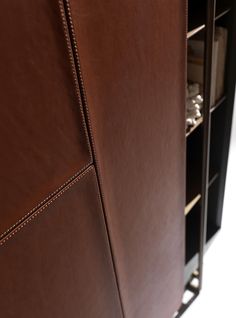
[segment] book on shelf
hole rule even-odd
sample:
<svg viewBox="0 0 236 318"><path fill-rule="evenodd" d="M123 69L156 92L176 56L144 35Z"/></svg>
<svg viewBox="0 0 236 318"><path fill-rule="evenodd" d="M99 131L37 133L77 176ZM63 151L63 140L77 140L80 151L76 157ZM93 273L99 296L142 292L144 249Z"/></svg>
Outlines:
<svg viewBox="0 0 236 318"><path fill-rule="evenodd" d="M189 40L188 43L188 60L187 75L188 81L190 81L194 83L199 83L202 87L203 83L204 73L203 75L204 67L204 41L196 40Z"/></svg>
<svg viewBox="0 0 236 318"><path fill-rule="evenodd" d="M221 27L217 27L215 31L215 41L218 41L219 45L218 52L217 60L216 81L216 88L215 97L216 101L220 99L222 96L224 92L224 85L225 65L227 48L227 44L228 32L226 28Z"/></svg>
<svg viewBox="0 0 236 318"><path fill-rule="evenodd" d="M222 27L216 27L213 48L212 66L212 70L211 93L211 106L213 106L222 96L224 92L224 83L225 65L227 45L227 29ZM204 78L204 40L200 39L194 40L188 40L188 62L187 73L188 81L198 83L202 86Z"/></svg>
<svg viewBox="0 0 236 318"><path fill-rule="evenodd" d="M219 41L217 40L215 40L213 46L212 63L211 81L211 90L210 105L213 106L215 105L217 99L216 98L216 93L217 75L218 62L219 48Z"/></svg>

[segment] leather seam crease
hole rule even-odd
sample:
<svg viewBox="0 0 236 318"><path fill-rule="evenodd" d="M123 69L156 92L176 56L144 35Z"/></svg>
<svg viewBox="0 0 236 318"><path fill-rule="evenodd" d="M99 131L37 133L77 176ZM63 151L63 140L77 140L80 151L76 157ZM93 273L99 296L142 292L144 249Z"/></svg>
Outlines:
<svg viewBox="0 0 236 318"><path fill-rule="evenodd" d="M72 72L74 83L74 88L78 99L79 107L82 119L82 122L85 134L87 146L88 146L91 163L93 162L93 157L90 143L86 124L83 109L83 107L80 94L80 90L77 76L76 71L76 67L74 62L73 51L72 47L71 46L69 32L66 19L64 12L63 4L61 0L59 0L59 4L60 16L62 21L64 34L65 39L69 57L69 60Z"/></svg>
<svg viewBox="0 0 236 318"><path fill-rule="evenodd" d="M74 179L89 167L93 163L89 163L81 169L64 183L58 188L49 195L42 201L38 204L26 214L14 224L3 233L0 235L0 239L1 239L5 236L12 230L22 222L29 216L35 212L41 206L46 203L46 201L50 199L51 198Z"/></svg>
<svg viewBox="0 0 236 318"><path fill-rule="evenodd" d="M14 230L4 238L0 241L0 246L1 246L5 243L11 238L25 226L28 224L36 217L40 214L47 208L57 199L73 186L76 183L93 169L93 165L89 165L86 170L81 173L77 178L73 179L70 183L54 196L39 209L38 209L32 214L22 223Z"/></svg>
<svg viewBox="0 0 236 318"><path fill-rule="evenodd" d="M107 217L105 212L104 195L102 189L102 180L101 175L99 170L99 166L96 151L96 147L95 145L93 132L87 100L85 87L82 74L79 54L77 41L75 35L74 27L72 17L71 15L70 2L69 0L59 0L60 2L64 2L65 13L63 12L61 14L66 14L66 18L68 21L69 28L69 32L71 39L74 56L77 73L80 90L82 101L82 103L86 117L91 145L92 145L92 151L94 159L95 172L97 176L98 184L100 195L102 207L103 215L106 227L107 237L109 244L112 260L116 281L120 302L123 317L126 317L120 289L120 285L117 270L116 262L113 249L113 244L112 246L110 231L108 225Z"/></svg>
<svg viewBox="0 0 236 318"><path fill-rule="evenodd" d="M87 128L84 116L83 108L81 100L79 86L77 78L76 69L74 62L72 48L70 44L70 41L68 31L67 23L65 19L63 11L64 11L63 6L60 0L59 0L59 4L60 16L62 20L64 37L69 57L69 60L72 72L74 84L74 89L75 89L78 100L82 121L84 131L87 145L88 147L89 152L90 160L87 165L86 165L71 177L55 190L51 193L44 199L41 201L15 223L10 227L2 233L0 235L0 239L1 239L5 236L31 214L41 206L48 200L58 192L65 186L91 165L93 163L93 159L92 152L89 140Z"/></svg>

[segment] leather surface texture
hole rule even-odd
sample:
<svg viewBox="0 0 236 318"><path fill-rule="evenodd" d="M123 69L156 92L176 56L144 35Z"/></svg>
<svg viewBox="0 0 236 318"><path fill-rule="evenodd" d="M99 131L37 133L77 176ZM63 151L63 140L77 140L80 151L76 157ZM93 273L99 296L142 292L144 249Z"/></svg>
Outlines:
<svg viewBox="0 0 236 318"><path fill-rule="evenodd" d="M67 27L61 16L61 7L57 0L48 1L44 0L15 0L11 1L3 0L1 4L0 17L0 66L1 80L0 99L1 103L0 112L0 143L1 147L0 166L0 200L1 204L0 217L0 237L2 237L29 215L63 186L87 167L92 161L86 129L82 113L78 84L75 72Z"/></svg>
<svg viewBox="0 0 236 318"><path fill-rule="evenodd" d="M78 68L81 73L80 82L83 92L83 103L86 108L99 175L99 180L103 194L105 210L115 263L125 318L170 318L180 306L183 292L184 246L185 163L185 76L186 26L186 2L181 0L166 1L162 0L139 1L135 0L102 1L98 0L70 0L67 4L72 36L74 40L74 51L79 64Z"/></svg>
<svg viewBox="0 0 236 318"><path fill-rule="evenodd" d="M122 318L109 247L94 168L90 167L70 183L46 204L35 212L28 220L0 242L0 316L6 318L50 318L54 317L61 318Z"/></svg>

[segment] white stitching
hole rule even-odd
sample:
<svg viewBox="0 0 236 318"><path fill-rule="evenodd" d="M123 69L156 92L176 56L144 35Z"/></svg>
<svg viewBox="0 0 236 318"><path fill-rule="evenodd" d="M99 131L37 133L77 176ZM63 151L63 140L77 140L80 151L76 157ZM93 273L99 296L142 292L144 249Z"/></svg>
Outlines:
<svg viewBox="0 0 236 318"><path fill-rule="evenodd" d="M70 38L68 32L67 21L65 15L63 1L59 0L59 6L60 14L62 21L64 33L65 38L68 51L70 64L71 64L73 79L75 87L76 94L78 99L80 111L82 119L82 124L85 132L87 145L88 145L91 163L92 163L93 159L92 153L89 140L86 123L85 121L82 103L81 100L80 91L77 76L76 69L74 61L73 53L71 45Z"/></svg>
<svg viewBox="0 0 236 318"><path fill-rule="evenodd" d="M11 233L1 241L0 242L0 246L1 246L5 243L25 226L48 207L57 199L69 189L82 178L87 174L94 168L91 164L88 168L75 179L64 188L58 193L49 201L38 210L36 211Z"/></svg>
<svg viewBox="0 0 236 318"><path fill-rule="evenodd" d="M69 0L63 0L65 1L66 9L68 14L67 14L69 21L70 28L72 39L72 43L75 54L75 60L77 68L78 75L79 77L79 83L81 87L81 91L87 117L88 126L90 133L91 141L94 157L94 159L96 164L96 168L100 185L101 191L100 196L101 194L102 201L105 202L105 199L103 191L103 183L99 165L96 149L94 138L93 130L91 121L90 117L91 117L89 109L86 95L86 91L83 78L80 62L80 58L78 48L77 49L78 46L75 34L73 22L71 12Z"/></svg>
<svg viewBox="0 0 236 318"><path fill-rule="evenodd" d="M65 186L75 178L83 171L88 168L91 164L91 162L81 169L75 174L65 182L62 185L49 195L42 201L36 206L32 209L20 219L13 225L9 228L3 233L0 235L0 239L4 237L7 234L15 227L31 214L36 210L43 204L58 192Z"/></svg>
<svg viewBox="0 0 236 318"><path fill-rule="evenodd" d="M69 37L68 32L66 19L65 17L63 4L61 0L59 0L59 5L60 15L62 20L64 35L69 56L69 59L72 70L73 79L75 87L76 94L78 99L81 116L82 120L82 124L84 129L86 141L88 147L90 159L89 163L86 165L70 178L65 182L58 188L50 194L42 201L38 204L21 218L14 224L1 234L0 235L0 239L4 237L6 235L15 227L36 210L43 204L70 182L71 180L75 178L84 170L90 165L93 163L93 158L89 140L88 136L87 127L85 121L82 104L81 101L80 92L78 84L76 71L74 63L73 55Z"/></svg>
<svg viewBox="0 0 236 318"><path fill-rule="evenodd" d="M80 58L79 53L77 47L77 43L73 24L69 0L64 0L66 5L68 19L69 19L70 28L72 39L72 43L75 55L75 60L77 68L79 79L79 83L81 88L81 92L83 100L83 104L84 104L87 117L88 126L90 134L90 138L92 146L94 158L96 166L97 173L96 178L100 184L99 197L101 201L101 205L103 212L104 223L105 221L105 198L103 192L103 184L97 157L95 144L94 139L92 126L90 118L90 114L87 101L86 92L83 79L80 63ZM115 276L115 280L117 285L118 291L118 296L120 300L121 310L123 317L126 317L125 312L123 304L123 299L121 295L120 285L118 276L117 267L117 263L114 255L113 254L114 264L112 258L112 253L110 250L111 254L111 263L114 270ZM112 232L112 229L106 229L107 235L108 244L111 245L110 247L112 248L112 242L109 243L109 236L111 236L109 232ZM104 202L104 206L102 206L102 201Z"/></svg>
<svg viewBox="0 0 236 318"><path fill-rule="evenodd" d="M94 159L96 164L98 177L101 187L101 196L103 201L105 201L104 195L102 190L103 188L102 184L103 184L97 155L92 125L90 117L91 117L89 109L87 100L85 87L80 63L80 58L78 50L78 46L75 34L74 27L72 19L70 5L69 0L65 0L65 3L68 15L72 39L72 44L74 49L75 55L76 60L75 60L77 68L78 75L79 77L79 81L81 88L85 109L87 116L88 127L90 132L92 148L93 148Z"/></svg>
<svg viewBox="0 0 236 318"><path fill-rule="evenodd" d="M92 130L93 131L90 118L90 114L88 106L85 88L82 73L80 63L79 64L80 58L79 53L77 47L77 43L75 35L73 23L71 15L70 5L68 0L65 0L66 7L68 14L68 16L70 27L72 39L72 42L75 54L76 60L77 70L81 87L82 95L83 95L84 103L87 115L87 119L90 133L91 133L91 141L93 148L94 156L96 160L97 157L95 148L95 144ZM59 0L60 2L62 1L60 0Z"/></svg>
<svg viewBox="0 0 236 318"><path fill-rule="evenodd" d="M81 87L81 91L85 108L85 109L87 116L88 127L90 132L92 148L93 150L94 158L96 165L99 182L101 186L101 197L104 202L105 200L104 195L102 190L103 188L102 183L103 185L99 164L96 149L92 125L90 117L91 117L89 109L87 100L85 87L80 63L80 58L78 48L77 49L78 46L75 34L74 27L72 19L70 5L69 0L64 0L66 7L68 20L70 28L72 39L72 43L75 55L75 63L76 63L79 80L79 83Z"/></svg>

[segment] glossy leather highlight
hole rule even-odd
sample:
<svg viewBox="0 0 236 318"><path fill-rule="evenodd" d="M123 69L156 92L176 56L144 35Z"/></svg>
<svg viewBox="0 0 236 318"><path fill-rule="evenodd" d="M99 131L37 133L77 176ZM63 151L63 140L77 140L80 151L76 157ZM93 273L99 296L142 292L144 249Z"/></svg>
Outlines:
<svg viewBox="0 0 236 318"><path fill-rule="evenodd" d="M184 259L184 234L185 144L185 71L186 31L186 2L181 0L167 1L157 0L139 1L135 0L105 1L69 0L70 10L76 42L82 75L81 83L84 87L84 103L87 107L101 187L103 192L105 208L123 305L126 318L170 318L180 306L184 287L183 279Z"/></svg>
<svg viewBox="0 0 236 318"><path fill-rule="evenodd" d="M3 0L1 4L0 17L0 58L1 80L0 99L1 103L0 112L0 143L1 147L0 166L0 200L1 204L0 219L0 236L26 215L31 213L37 206L70 179L74 177L92 162L86 129L81 109L79 90L73 62L67 27L65 23L63 24L58 1L36 0L15 0L11 1Z"/></svg>
<svg viewBox="0 0 236 318"><path fill-rule="evenodd" d="M31 219L3 241L0 247L0 303L1 317L8 318L43 318L122 318L107 237L95 173L92 166L55 196L48 204L35 212Z"/></svg>

